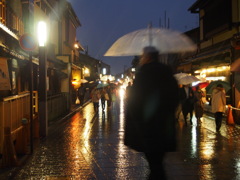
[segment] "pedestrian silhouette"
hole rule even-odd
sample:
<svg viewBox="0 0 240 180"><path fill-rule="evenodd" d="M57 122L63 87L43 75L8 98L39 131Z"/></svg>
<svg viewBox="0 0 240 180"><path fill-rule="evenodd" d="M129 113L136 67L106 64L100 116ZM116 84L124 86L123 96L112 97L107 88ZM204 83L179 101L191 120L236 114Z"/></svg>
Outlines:
<svg viewBox="0 0 240 180"><path fill-rule="evenodd" d="M81 107L84 103L84 99L86 90L84 83L82 83L78 90L78 95L80 102Z"/></svg>
<svg viewBox="0 0 240 180"><path fill-rule="evenodd" d="M196 91L194 93L194 106L195 116L197 120L197 124L200 125L201 123L201 119L203 115L204 111L204 104L202 98L204 97L204 93L203 92L198 85L197 87L196 85Z"/></svg>
<svg viewBox="0 0 240 180"><path fill-rule="evenodd" d="M99 91L95 86L91 92L91 97L94 107L94 111L97 112L98 112L99 105L99 101L101 97L101 95Z"/></svg>
<svg viewBox="0 0 240 180"><path fill-rule="evenodd" d="M126 90L125 97L127 98L130 92L132 85L132 83L130 82L128 82L128 87L127 85Z"/></svg>
<svg viewBox="0 0 240 180"><path fill-rule="evenodd" d="M191 87L189 86L191 85L183 85L182 89L181 87L180 90L180 98L182 109L182 113L184 118L185 124L186 126L187 124L187 117L189 113L190 115L190 123L192 126L192 121L194 106L194 93Z"/></svg>
<svg viewBox="0 0 240 180"><path fill-rule="evenodd" d="M175 151L176 146L175 111L178 104L178 85L169 67L159 62L159 52L153 47L146 47L140 61L140 65L127 100L126 114L125 133L124 144L137 151L144 153L149 165L150 170L149 179L166 179L163 163L165 152Z"/></svg>

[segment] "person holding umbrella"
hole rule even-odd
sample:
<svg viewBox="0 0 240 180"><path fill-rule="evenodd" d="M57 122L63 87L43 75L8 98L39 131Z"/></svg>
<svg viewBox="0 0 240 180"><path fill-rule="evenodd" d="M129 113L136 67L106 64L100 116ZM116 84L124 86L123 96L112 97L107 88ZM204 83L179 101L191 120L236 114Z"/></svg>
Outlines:
<svg viewBox="0 0 240 180"><path fill-rule="evenodd" d="M195 87L196 89L194 93L194 107L195 115L197 120L197 124L200 125L201 123L201 119L203 115L204 111L204 104L202 99L204 96L204 94L202 90L201 90L199 85L198 85Z"/></svg>
<svg viewBox="0 0 240 180"><path fill-rule="evenodd" d="M162 28L153 28L151 24L150 24L147 29L142 29L128 33L117 40L114 43L103 56L131 56L142 55L140 62L140 66L137 72L130 92L126 102L125 130L124 143L131 148L144 153L149 164L150 170L150 174L149 179L166 179L166 178L163 166L163 160L165 152L174 151L176 147L175 127L176 123L175 116L175 111L179 103L178 86L176 79L174 77L170 67L165 64L159 62L159 54L192 52L197 50L197 47L191 39L182 33L173 30Z"/></svg>
<svg viewBox="0 0 240 180"><path fill-rule="evenodd" d="M101 95L99 91L95 86L91 92L91 97L94 107L94 111L97 112L98 112L99 105L99 101L101 97Z"/></svg>
<svg viewBox="0 0 240 180"><path fill-rule="evenodd" d="M165 152L174 151L176 150L176 130L175 111L178 105L178 85L176 80L173 76L171 69L166 65L159 62L159 52L153 47L145 47L142 57L140 61L140 66L136 75L127 99L126 107L124 144L137 151L144 153L147 161L148 161L150 170L149 179L159 179L164 180L166 177L163 162Z"/></svg>
<svg viewBox="0 0 240 180"><path fill-rule="evenodd" d="M216 88L213 89L212 94L211 104L212 108L212 112L214 113L216 126L216 132L219 132L222 123L223 113L225 113L226 107L226 96L225 91L222 84L218 84Z"/></svg>
<svg viewBox="0 0 240 180"><path fill-rule="evenodd" d="M185 124L186 126L187 124L187 117L189 113L190 115L190 123L192 126L192 121L194 106L194 93L192 87L191 88L190 84L185 84L187 85L183 85L183 86L179 91L181 104L182 106L182 113L184 118Z"/></svg>
<svg viewBox="0 0 240 180"><path fill-rule="evenodd" d="M85 85L86 84L82 83L78 90L78 96L80 101L80 105L81 107L84 103L84 99L86 91Z"/></svg>

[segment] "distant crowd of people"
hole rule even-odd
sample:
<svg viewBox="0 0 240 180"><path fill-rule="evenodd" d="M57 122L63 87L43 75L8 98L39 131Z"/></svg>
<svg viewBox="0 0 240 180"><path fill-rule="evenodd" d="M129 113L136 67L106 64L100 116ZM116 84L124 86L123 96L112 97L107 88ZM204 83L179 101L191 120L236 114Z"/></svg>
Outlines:
<svg viewBox="0 0 240 180"><path fill-rule="evenodd" d="M100 88L94 87L90 94L92 101L94 105L94 111L97 112L99 111L99 101L101 104L102 111L105 111L106 107L106 103L107 104L107 108L111 108L115 110L116 105L118 98L118 94L117 87L115 86L106 85L108 86Z"/></svg>

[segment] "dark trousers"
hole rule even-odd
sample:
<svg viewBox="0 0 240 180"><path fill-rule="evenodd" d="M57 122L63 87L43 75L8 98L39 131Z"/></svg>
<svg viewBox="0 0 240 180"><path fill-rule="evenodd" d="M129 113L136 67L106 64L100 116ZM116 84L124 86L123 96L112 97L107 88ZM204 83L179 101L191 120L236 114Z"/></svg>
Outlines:
<svg viewBox="0 0 240 180"><path fill-rule="evenodd" d="M190 115L190 122L192 125L192 120L194 107L193 103L190 102L190 100L186 100L186 101L182 103L182 113L184 117L185 123L187 123L187 117L189 113Z"/></svg>
<svg viewBox="0 0 240 180"><path fill-rule="evenodd" d="M101 99L101 103L102 109L103 111L105 108L105 99Z"/></svg>
<svg viewBox="0 0 240 180"><path fill-rule="evenodd" d="M149 165L150 173L148 179L151 180L163 180L167 179L166 177L165 170L163 164L164 154L166 153L160 152L145 152L145 156L147 160Z"/></svg>
<svg viewBox="0 0 240 180"><path fill-rule="evenodd" d="M97 112L98 112L99 102L93 102L94 107L94 111Z"/></svg>
<svg viewBox="0 0 240 180"><path fill-rule="evenodd" d="M215 121L216 127L216 131L219 131L221 127L222 122L223 114L222 112L216 112L215 115Z"/></svg>
<svg viewBox="0 0 240 180"><path fill-rule="evenodd" d="M84 103L84 95L81 95L79 96L80 104L81 105L85 104Z"/></svg>

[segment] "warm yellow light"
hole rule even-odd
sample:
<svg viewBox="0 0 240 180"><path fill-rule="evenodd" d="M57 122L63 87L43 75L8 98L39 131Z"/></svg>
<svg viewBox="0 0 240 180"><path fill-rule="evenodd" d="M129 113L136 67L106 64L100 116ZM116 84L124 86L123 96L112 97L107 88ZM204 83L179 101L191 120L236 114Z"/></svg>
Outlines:
<svg viewBox="0 0 240 180"><path fill-rule="evenodd" d="M214 68L211 68L207 69L207 72L215 72L217 70Z"/></svg>
<svg viewBox="0 0 240 180"><path fill-rule="evenodd" d="M42 21L41 20L38 24L38 28L37 28L39 46L42 47L44 47L46 42L47 36L47 32L46 23Z"/></svg>
<svg viewBox="0 0 240 180"><path fill-rule="evenodd" d="M87 68L85 68L84 72L85 74L89 74L89 69Z"/></svg>
<svg viewBox="0 0 240 180"><path fill-rule="evenodd" d="M75 86L79 84L79 82L75 79L73 80L72 81L72 85Z"/></svg>
<svg viewBox="0 0 240 180"><path fill-rule="evenodd" d="M196 74L201 73L201 70L196 70L194 73Z"/></svg>
<svg viewBox="0 0 240 180"><path fill-rule="evenodd" d="M222 76L219 76L215 77L206 77L206 80L214 80L212 81L220 80L225 81L226 79L226 77Z"/></svg>
<svg viewBox="0 0 240 180"><path fill-rule="evenodd" d="M75 43L74 46L74 48L78 49L79 47L77 43Z"/></svg>
<svg viewBox="0 0 240 180"><path fill-rule="evenodd" d="M229 66L222 66L222 67L224 70L229 68Z"/></svg>

